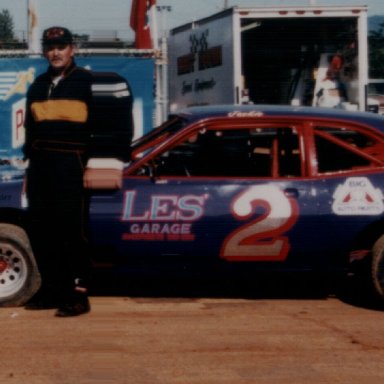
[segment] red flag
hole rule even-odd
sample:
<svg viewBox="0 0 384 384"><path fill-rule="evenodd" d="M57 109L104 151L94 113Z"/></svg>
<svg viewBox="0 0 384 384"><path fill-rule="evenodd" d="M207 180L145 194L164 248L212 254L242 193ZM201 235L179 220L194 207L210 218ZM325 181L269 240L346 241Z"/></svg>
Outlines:
<svg viewBox="0 0 384 384"><path fill-rule="evenodd" d="M132 0L131 12L130 19L130 24L131 28L135 31L135 48L140 49L150 49L153 47L152 43L150 27L149 22L149 12L150 8L156 4L156 0Z"/></svg>

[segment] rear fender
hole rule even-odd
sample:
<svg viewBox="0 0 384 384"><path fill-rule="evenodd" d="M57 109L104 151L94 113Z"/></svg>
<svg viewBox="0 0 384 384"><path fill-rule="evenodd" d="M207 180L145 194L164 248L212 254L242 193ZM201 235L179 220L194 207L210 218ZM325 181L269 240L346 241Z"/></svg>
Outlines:
<svg viewBox="0 0 384 384"><path fill-rule="evenodd" d="M371 224L364 228L355 238L352 244L349 256L349 262L352 264L368 259L371 255L372 248L375 243L384 233L384 220L379 220Z"/></svg>

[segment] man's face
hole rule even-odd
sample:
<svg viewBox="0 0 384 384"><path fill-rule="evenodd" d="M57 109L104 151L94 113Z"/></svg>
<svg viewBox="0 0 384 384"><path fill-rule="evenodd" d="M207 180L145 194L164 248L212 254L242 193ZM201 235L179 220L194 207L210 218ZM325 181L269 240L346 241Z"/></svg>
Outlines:
<svg viewBox="0 0 384 384"><path fill-rule="evenodd" d="M65 70L72 62L74 54L74 46L70 44L55 44L44 47L44 55L50 64L52 68L54 68L59 73Z"/></svg>

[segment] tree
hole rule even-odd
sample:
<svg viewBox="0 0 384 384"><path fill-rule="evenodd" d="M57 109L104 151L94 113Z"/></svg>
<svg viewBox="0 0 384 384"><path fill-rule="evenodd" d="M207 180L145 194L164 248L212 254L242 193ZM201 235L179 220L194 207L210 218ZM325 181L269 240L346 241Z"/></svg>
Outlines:
<svg viewBox="0 0 384 384"><path fill-rule="evenodd" d="M384 23L381 23L378 29L370 32L369 37L369 65L370 63L369 70L369 78L384 78Z"/></svg>
<svg viewBox="0 0 384 384"><path fill-rule="evenodd" d="M14 24L13 19L10 13L7 9L3 9L0 13L0 41L6 42L10 41L14 39Z"/></svg>

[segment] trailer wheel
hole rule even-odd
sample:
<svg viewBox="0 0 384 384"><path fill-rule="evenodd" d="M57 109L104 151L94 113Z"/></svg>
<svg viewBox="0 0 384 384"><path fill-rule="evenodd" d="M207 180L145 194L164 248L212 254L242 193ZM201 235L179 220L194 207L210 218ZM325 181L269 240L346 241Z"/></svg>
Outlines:
<svg viewBox="0 0 384 384"><path fill-rule="evenodd" d="M380 299L384 299L384 234L376 242L373 247L372 254L372 264L371 268L372 278L373 287L375 292Z"/></svg>
<svg viewBox="0 0 384 384"><path fill-rule="evenodd" d="M17 306L22 305L32 297L40 287L41 281L40 275L35 261L27 234L23 229L15 225L9 224L0 224L0 306L4 307Z"/></svg>

